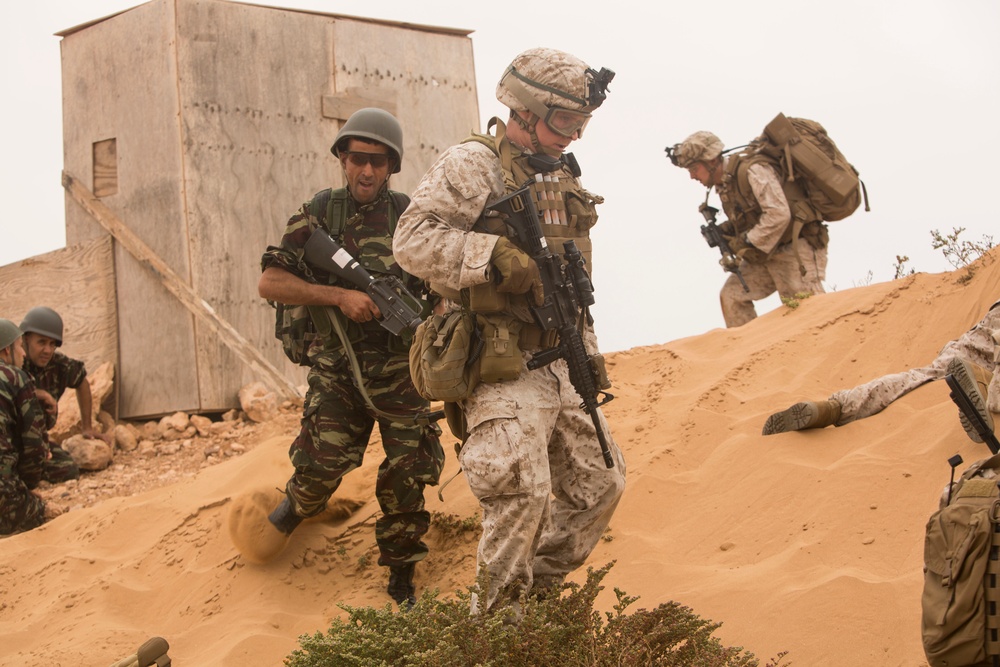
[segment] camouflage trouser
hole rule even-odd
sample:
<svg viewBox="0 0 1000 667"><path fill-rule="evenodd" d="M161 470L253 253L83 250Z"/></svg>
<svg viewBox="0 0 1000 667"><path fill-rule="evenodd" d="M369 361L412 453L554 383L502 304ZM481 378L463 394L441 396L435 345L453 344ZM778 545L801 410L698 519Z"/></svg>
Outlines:
<svg viewBox="0 0 1000 667"><path fill-rule="evenodd" d="M749 289L745 291L735 274L730 275L720 293L720 301L725 324L729 328L741 326L757 317L753 302L767 297L776 292L783 298L793 298L796 293L816 294L826 292L821 282L825 279L828 254L827 248L815 249L804 239L799 239L795 244L798 248L798 259L793 251L793 244L789 243L774 250L765 263L754 264L744 261L740 264L740 270ZM800 269L799 260L806 272L804 276Z"/></svg>
<svg viewBox="0 0 1000 667"><path fill-rule="evenodd" d="M830 398L841 403L841 418L837 421L838 426L873 415L881 411L898 398L928 382L944 378L947 373L948 364L953 358L958 357L982 367L994 374L989 389L989 408L995 412L1000 412L1000 375L997 364L998 345L996 336L1000 335L1000 306L992 308L977 325L957 339L946 344L936 358L927 366L884 376L854 388L836 392Z"/></svg>
<svg viewBox="0 0 1000 667"><path fill-rule="evenodd" d="M0 475L0 535L6 535L32 529L44 523L45 507L43 501L29 490L19 476L12 472L5 472Z"/></svg>
<svg viewBox="0 0 1000 667"><path fill-rule="evenodd" d="M295 471L285 487L298 515L309 517L319 513L340 485L344 475L361 465L374 425L378 421L385 457L379 468L375 491L382 513L376 522L375 534L380 553L379 565L395 565L422 560L429 551L421 538L428 531L430 516L424 508L424 486L437 484L444 464L444 453L439 440L440 430L436 425L422 426L376 418L355 386L350 368L343 358L335 364L313 367L308 375L309 389L306 396L301 431L288 452ZM410 378L407 356L370 353L356 349L364 376L366 389L377 409L392 414L415 414L427 410L429 403L418 395Z"/></svg>
<svg viewBox="0 0 1000 667"><path fill-rule="evenodd" d="M78 466L69 453L58 445L50 442L50 447L51 457L44 462L43 467L43 479L49 483L56 484L79 478L80 474Z"/></svg>
<svg viewBox="0 0 1000 667"><path fill-rule="evenodd" d="M463 406L470 434L460 453L460 461L471 489L483 509L483 531L478 550L478 567L487 569L491 581L485 605L490 606L501 593L515 597L536 582L557 583L586 560L609 523L625 487L625 462L613 439L610 444L615 467L606 468L592 420L580 407L580 398L572 386L565 362L558 361L532 372L523 367L520 377L514 381L479 385Z"/></svg>

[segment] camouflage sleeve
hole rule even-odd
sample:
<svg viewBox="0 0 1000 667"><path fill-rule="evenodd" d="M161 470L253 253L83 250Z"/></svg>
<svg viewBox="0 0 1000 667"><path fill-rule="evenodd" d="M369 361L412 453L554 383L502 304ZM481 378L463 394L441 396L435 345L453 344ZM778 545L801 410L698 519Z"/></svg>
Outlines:
<svg viewBox="0 0 1000 667"><path fill-rule="evenodd" d="M66 386L77 389L87 376L85 365L83 361L74 359L68 357L64 357L65 361L64 377L65 377Z"/></svg>
<svg viewBox="0 0 1000 667"><path fill-rule="evenodd" d="M777 245L791 221L791 214L788 202L782 189L779 177L772 167L764 164L752 164L747 171L747 180L762 211L759 223L747 232L747 240L757 248L768 254Z"/></svg>
<svg viewBox="0 0 1000 667"><path fill-rule="evenodd" d="M302 205L298 212L289 219L280 242L279 246L268 246L262 257L261 264L262 271L270 267L277 267L285 270L302 279L314 281L314 277L310 269L304 260L304 245L309 238L313 230L319 226L319 221L308 212L309 202Z"/></svg>
<svg viewBox="0 0 1000 667"><path fill-rule="evenodd" d="M415 190L409 206L398 222L393 241L393 254L397 262L408 272L423 279L457 290L486 282L489 278L489 262L497 236L470 231L486 206L504 195L503 177L499 161L489 148L475 141L448 148L427 172Z"/></svg>
<svg viewBox="0 0 1000 667"><path fill-rule="evenodd" d="M20 476L29 488L34 488L41 481L43 463L48 453L48 447L44 419L44 412L36 399L34 386L29 377L22 371L17 368L14 381L15 391L13 398L19 429L20 452L18 470Z"/></svg>
<svg viewBox="0 0 1000 667"><path fill-rule="evenodd" d="M996 302L990 309L981 323L986 327L994 343L992 377L988 387L987 396L988 407L991 412L1000 413L1000 302Z"/></svg>

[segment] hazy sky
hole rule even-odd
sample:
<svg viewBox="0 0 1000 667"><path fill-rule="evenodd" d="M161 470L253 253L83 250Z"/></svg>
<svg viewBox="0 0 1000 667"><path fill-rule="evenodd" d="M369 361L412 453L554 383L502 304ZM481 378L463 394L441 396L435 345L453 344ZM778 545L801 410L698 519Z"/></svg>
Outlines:
<svg viewBox="0 0 1000 667"><path fill-rule="evenodd" d="M596 1L525 3L297 0L254 3L471 29L481 118L506 114L493 95L497 79L515 54L533 46L549 46L569 51L596 67L617 71L608 99L588 127L587 136L572 148L583 168L583 185L606 198L595 234L596 327L605 351L661 343L723 326L717 295L725 276L699 232L704 189L666 160L663 149L697 130L712 130L729 146L743 145L779 112L820 120L860 172L868 189L872 210L832 224L827 291L892 279L897 255L910 256L907 266L930 273L951 269L941 253L931 247L931 231L965 227L967 240L1000 239L989 189L1000 180L1000 113L1000 4L992 0L839 0L831 2L717 0L710 3ZM3 103L0 116L6 148L1 174L5 219L0 247L0 266L65 246L62 170L61 74L58 31L140 4L133 0L21 0L0 4ZM778 305L773 297L757 309L763 313Z"/></svg>

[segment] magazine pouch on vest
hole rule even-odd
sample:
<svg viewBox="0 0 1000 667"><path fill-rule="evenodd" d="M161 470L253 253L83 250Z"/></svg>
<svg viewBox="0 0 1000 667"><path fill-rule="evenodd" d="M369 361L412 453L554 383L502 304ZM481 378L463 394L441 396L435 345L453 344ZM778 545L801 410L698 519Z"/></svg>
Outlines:
<svg viewBox="0 0 1000 667"><path fill-rule="evenodd" d="M755 140L759 151L779 161L782 172L788 181L798 181L802 184L810 203L825 221L836 221L847 217L856 211L862 200L862 186L857 170L850 164L827 133L823 126L812 120L788 117L780 113L765 127L763 136ZM865 194L865 210L869 210Z"/></svg>
<svg viewBox="0 0 1000 667"><path fill-rule="evenodd" d="M925 654L931 667L950 667L980 665L1000 666L1000 580L1000 487L1000 454L971 465L946 493L939 510L931 515L926 527L924 554L924 585L922 597L922 637Z"/></svg>
<svg viewBox="0 0 1000 667"><path fill-rule="evenodd" d="M479 357L482 351L482 345L475 317L465 308L426 318L417 328L409 354L411 379L419 394L427 400L436 401L455 402L468 398L480 381L479 366Z"/></svg>
<svg viewBox="0 0 1000 667"><path fill-rule="evenodd" d="M502 313L482 314L477 312L476 319L480 328L483 346L480 361L480 376L482 382L493 383L513 380L519 377L523 365L519 342L519 335L523 326L522 322L516 318Z"/></svg>

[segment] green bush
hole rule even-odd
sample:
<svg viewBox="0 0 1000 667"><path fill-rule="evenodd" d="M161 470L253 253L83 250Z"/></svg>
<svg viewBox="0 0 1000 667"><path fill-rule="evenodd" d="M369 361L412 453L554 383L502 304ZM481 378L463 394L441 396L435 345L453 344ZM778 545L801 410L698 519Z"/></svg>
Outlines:
<svg viewBox="0 0 1000 667"><path fill-rule="evenodd" d="M612 562L599 570L589 569L585 585L565 584L562 596L527 598L474 615L469 613L474 595L487 587L482 577L467 593L457 593L457 599L441 600L436 591L425 592L409 612L394 612L390 603L381 609L341 606L348 614L348 620L335 619L327 632L299 638L301 647L284 660L287 667L529 667L536 666L599 667L652 665L674 667L758 667L759 661L740 647L725 647L712 634L721 624L700 619L691 609L670 601L652 610L625 611L638 600L615 588L617 602L613 611L602 614L593 607ZM777 667L783 663L785 652L766 666Z"/></svg>

